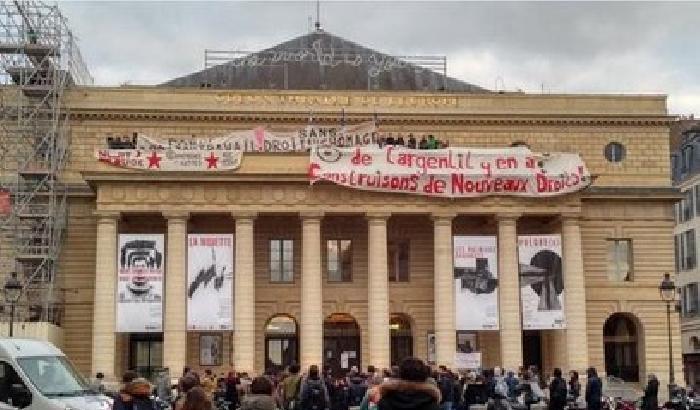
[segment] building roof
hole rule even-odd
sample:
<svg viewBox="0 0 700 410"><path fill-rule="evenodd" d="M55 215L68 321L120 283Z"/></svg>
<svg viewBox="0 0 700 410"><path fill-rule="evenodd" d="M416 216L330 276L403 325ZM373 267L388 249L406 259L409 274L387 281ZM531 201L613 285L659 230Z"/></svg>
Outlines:
<svg viewBox="0 0 700 410"><path fill-rule="evenodd" d="M485 93L490 91L475 85L455 79L398 58L383 54L319 29L310 33L243 57L165 82L160 86L187 87L200 87L228 89L279 89L302 90L388 90L438 91L478 93Z"/></svg>

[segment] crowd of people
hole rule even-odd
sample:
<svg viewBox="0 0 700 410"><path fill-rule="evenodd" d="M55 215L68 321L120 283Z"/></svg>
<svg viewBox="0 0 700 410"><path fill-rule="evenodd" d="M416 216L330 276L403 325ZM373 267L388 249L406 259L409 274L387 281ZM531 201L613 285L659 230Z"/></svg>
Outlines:
<svg viewBox="0 0 700 410"><path fill-rule="evenodd" d="M560 369L555 369L550 377L543 377L535 367L505 372L498 367L480 372L456 373L443 366L433 370L418 358L406 358L397 366L379 371L370 365L365 373L354 367L343 377L335 377L330 369L322 372L313 364L303 375L298 365L293 364L282 372L268 371L263 375L251 379L248 375L231 372L226 376L217 377L208 369L203 376L186 368L171 402L173 410L210 410L214 409L239 410L348 410L353 408L363 410L466 410L475 405L485 406L489 410L529 410L538 403L550 410L577 409L600 410L602 405L602 383L594 367L587 370L585 391L576 371L571 371L565 380ZM151 410L156 408L152 394L153 388L145 379L139 378L131 371L124 375L122 390L115 397L114 410ZM642 403L642 410L658 410L658 381L651 375Z"/></svg>

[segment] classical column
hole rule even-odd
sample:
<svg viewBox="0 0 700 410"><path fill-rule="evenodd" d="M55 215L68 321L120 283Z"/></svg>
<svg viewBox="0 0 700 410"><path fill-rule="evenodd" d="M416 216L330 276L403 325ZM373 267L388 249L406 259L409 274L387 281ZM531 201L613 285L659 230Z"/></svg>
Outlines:
<svg viewBox="0 0 700 410"><path fill-rule="evenodd" d="M562 221L563 268L564 284L564 298L566 321L567 326L566 333L567 370L577 370L581 373L588 365L587 336L585 282L579 217L563 216Z"/></svg>
<svg viewBox="0 0 700 410"><path fill-rule="evenodd" d="M119 212L96 212L97 222L96 255L95 288L93 305L92 354L92 363L91 372L92 376L101 371L107 380L116 381L115 367L116 343L116 308L117 260L117 229L119 216Z"/></svg>
<svg viewBox="0 0 700 410"><path fill-rule="evenodd" d="M321 247L321 229L322 213L316 212L314 213L304 213L300 215L302 222L302 260L301 293L300 342L300 355L302 370L313 364L321 366L323 359L323 325Z"/></svg>
<svg viewBox="0 0 700 410"><path fill-rule="evenodd" d="M187 282L186 261L186 241L188 212L178 211L180 212L163 212L163 216L167 219L167 242L165 272L165 297L163 335L163 366L169 369L171 375L180 374L186 365L187 352L186 293Z"/></svg>
<svg viewBox="0 0 700 410"><path fill-rule="evenodd" d="M385 213L367 213L368 227L368 310L369 360L368 365L373 365L379 369L390 367L390 343L388 277L387 244L387 220L391 214Z"/></svg>
<svg viewBox="0 0 700 410"><path fill-rule="evenodd" d="M517 221L519 214L500 214L496 217L498 224L498 259L499 293L500 341L501 364L505 369L516 371L523 365L522 358L522 332L519 279L519 268L517 248Z"/></svg>
<svg viewBox="0 0 700 410"><path fill-rule="evenodd" d="M255 281L254 258L254 225L255 213L234 213L235 223L235 270L234 293L234 365L237 371L255 374Z"/></svg>
<svg viewBox="0 0 700 410"><path fill-rule="evenodd" d="M432 214L434 229L434 327L436 343L436 360L438 365L445 365L453 368L456 351L455 293L454 288L453 255L452 222L454 215L450 214L442 215Z"/></svg>

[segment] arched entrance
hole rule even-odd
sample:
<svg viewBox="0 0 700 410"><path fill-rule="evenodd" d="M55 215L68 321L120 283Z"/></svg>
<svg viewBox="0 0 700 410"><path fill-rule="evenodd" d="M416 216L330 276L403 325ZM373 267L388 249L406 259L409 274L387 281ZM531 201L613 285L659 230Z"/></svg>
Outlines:
<svg viewBox="0 0 700 410"><path fill-rule="evenodd" d="M336 313L327 317L324 322L323 332L324 340L324 368L330 368L334 375L341 376L354 366L361 370L360 361L361 354L360 349L361 344L359 326L354 318L348 314L340 313Z"/></svg>
<svg viewBox="0 0 700 410"><path fill-rule="evenodd" d="M411 326L409 317L404 314L392 314L390 318L391 351L391 365L398 365L404 358L413 356L413 342Z"/></svg>
<svg viewBox="0 0 700 410"><path fill-rule="evenodd" d="M298 347L297 324L293 318L285 315L279 315L271 317L265 327L265 369L270 369L281 370L293 363L299 363L298 354Z"/></svg>
<svg viewBox="0 0 700 410"><path fill-rule="evenodd" d="M607 376L614 376L622 379L628 382L639 382L639 356L638 352L639 344L638 330L634 320L629 314L619 313L615 313L608 318L604 325L604 340L605 368Z"/></svg>

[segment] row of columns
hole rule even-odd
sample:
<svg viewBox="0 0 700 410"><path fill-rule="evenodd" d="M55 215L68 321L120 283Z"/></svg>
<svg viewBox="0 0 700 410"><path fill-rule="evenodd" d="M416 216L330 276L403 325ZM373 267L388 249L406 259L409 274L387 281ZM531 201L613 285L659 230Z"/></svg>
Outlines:
<svg viewBox="0 0 700 410"><path fill-rule="evenodd" d="M109 378L115 378L116 313L117 241L119 212L100 212L98 216L92 359L92 373L102 372ZM183 299L186 292L186 241L188 212L163 213L168 222L163 340L163 365L176 374L186 365L186 304ZM300 340L300 358L302 367L323 362L323 321L321 223L324 213L310 212L300 214L302 225L302 254ZM235 224L234 364L238 370L255 373L255 306L254 227L255 213L235 213ZM522 336L517 245L517 221L520 214L500 214L496 217L498 225L498 257L501 366L508 369L516 369L522 365ZM383 369L390 366L389 297L387 267L387 223L390 213L368 213L368 309L369 363ZM434 329L436 340L436 359L438 363L453 366L456 350L455 323L455 300L453 266L452 221L456 214L433 214L432 218L434 226ZM581 370L588 365L585 302L585 290L579 221L572 217L563 217L562 224L564 281L566 290L565 311L567 322L566 338L567 368Z"/></svg>

